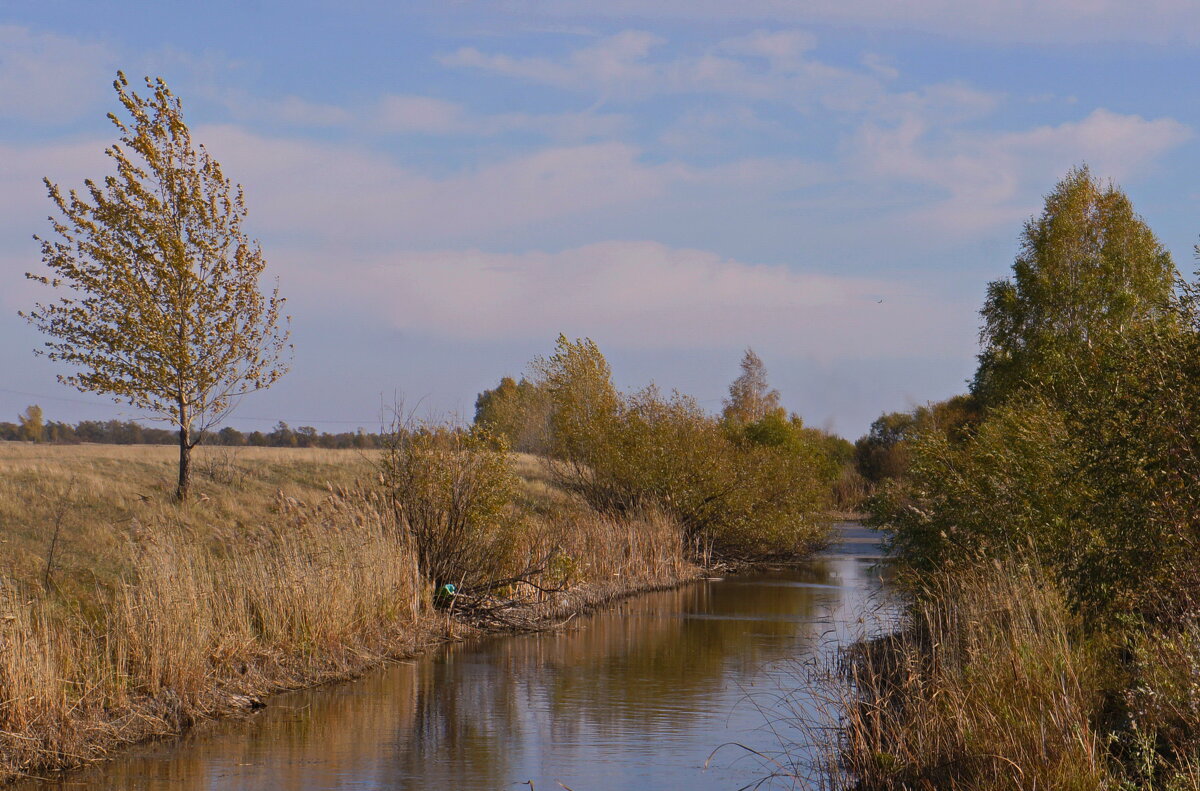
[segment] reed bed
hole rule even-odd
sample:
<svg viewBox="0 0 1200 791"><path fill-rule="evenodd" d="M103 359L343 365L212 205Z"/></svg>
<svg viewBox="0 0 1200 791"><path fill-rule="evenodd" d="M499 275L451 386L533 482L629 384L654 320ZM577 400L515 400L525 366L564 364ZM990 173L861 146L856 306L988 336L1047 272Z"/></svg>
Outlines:
<svg viewBox="0 0 1200 791"><path fill-rule="evenodd" d="M431 633L422 611L422 587L408 543L363 505L331 498L317 507L284 511L278 532L224 554L166 531L148 532L129 544L131 574L107 592L98 592L90 613L68 601L9 582L0 596L0 691L0 776L17 776L94 760L119 743L176 733L199 719L255 706L262 693L346 675L393 654L409 652Z"/></svg>
<svg viewBox="0 0 1200 791"><path fill-rule="evenodd" d="M1106 668L1101 647L1084 637L1056 585L1031 566L1015 565L1001 568L990 566L941 578L912 606L908 627L896 634L859 644L846 654L843 669L850 696L843 704L841 757L849 787L868 789L944 788L969 789L1097 789L1110 787L1111 772L1099 716L1103 710Z"/></svg>

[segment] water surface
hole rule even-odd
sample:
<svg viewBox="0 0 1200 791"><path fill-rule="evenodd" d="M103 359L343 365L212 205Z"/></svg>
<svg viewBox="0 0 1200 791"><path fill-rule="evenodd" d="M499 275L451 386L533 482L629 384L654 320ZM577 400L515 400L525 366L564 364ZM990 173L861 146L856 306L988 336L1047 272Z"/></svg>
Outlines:
<svg viewBox="0 0 1200 791"><path fill-rule="evenodd" d="M778 748L779 740L765 725L774 715L763 710L798 679L797 664L862 631L861 614L880 611L884 584L876 535L856 524L844 524L839 544L799 568L698 582L672 591L637 596L550 633L490 638L450 645L408 662L386 666L356 681L271 698L267 709L246 720L210 725L179 742L145 746L123 758L39 787L197 791L359 789L437 789L471 791L526 788L598 791L629 789L732 791L763 775L762 762L733 747L721 749L706 770L705 761L722 744L735 741L767 752Z"/></svg>

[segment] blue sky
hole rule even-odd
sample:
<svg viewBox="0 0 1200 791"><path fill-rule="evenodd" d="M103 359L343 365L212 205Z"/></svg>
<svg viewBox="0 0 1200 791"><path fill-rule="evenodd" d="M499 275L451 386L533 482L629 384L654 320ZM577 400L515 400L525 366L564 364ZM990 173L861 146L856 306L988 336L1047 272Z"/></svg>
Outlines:
<svg viewBox="0 0 1200 791"><path fill-rule="evenodd" d="M182 99L193 134L247 190L250 223L291 306L296 354L292 372L272 390L246 399L229 422L244 429L267 428L277 420L333 430L377 426L380 404L398 397L432 415L471 414L475 394L549 349L558 333L595 338L612 362L619 384L677 387L717 410L746 345L762 356L787 408L853 439L879 414L959 393L973 370L978 311L987 281L1008 272L1022 223L1070 166L1083 162L1122 185L1186 272L1200 227L1198 99L1190 79L1200 65L1200 4L1178 0L996 2L856 0L649 0L396 3L364 2L45 2L0 4L0 368L0 421L35 403L60 420L134 415L128 408L57 385L54 365L30 353L40 339L15 314L40 297L22 273L40 267L32 234L45 231L44 175L68 187L105 172L114 73L162 75Z"/></svg>

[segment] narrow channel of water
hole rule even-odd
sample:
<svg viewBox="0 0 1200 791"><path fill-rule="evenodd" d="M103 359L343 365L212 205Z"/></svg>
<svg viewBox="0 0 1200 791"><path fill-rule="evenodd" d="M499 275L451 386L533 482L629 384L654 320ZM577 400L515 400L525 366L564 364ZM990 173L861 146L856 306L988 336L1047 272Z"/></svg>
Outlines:
<svg viewBox="0 0 1200 791"><path fill-rule="evenodd" d="M180 742L143 747L130 755L39 788L235 791L245 789L423 789L483 791L523 788L560 789L559 781L575 791L659 790L734 791L762 774L761 762L738 748L721 749L706 770L705 761L716 747L731 741L770 752L779 746L760 708L796 682L797 663L860 631L859 615L880 609L884 583L877 536L859 525L842 524L839 543L800 568L696 583L676 590L635 597L551 633L490 638L448 646L410 662L388 666L352 682L274 697L267 709L247 720L215 724Z"/></svg>

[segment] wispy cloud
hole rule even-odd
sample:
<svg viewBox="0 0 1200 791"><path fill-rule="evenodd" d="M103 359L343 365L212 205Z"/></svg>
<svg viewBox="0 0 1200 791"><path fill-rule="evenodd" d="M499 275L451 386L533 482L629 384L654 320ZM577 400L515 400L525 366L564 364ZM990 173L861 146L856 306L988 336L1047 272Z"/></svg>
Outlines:
<svg viewBox="0 0 1200 791"><path fill-rule="evenodd" d="M806 31L765 31L723 40L701 54L655 56L667 40L645 31L627 30L582 46L557 59L485 53L469 46L440 57L443 65L481 70L530 82L594 94L605 99L637 101L664 94L721 95L746 100L780 101L803 107L817 105L860 105L876 98L883 89L877 76L869 71L845 69L808 57L816 39Z"/></svg>
<svg viewBox="0 0 1200 791"><path fill-rule="evenodd" d="M1015 223L1027 216L1040 195L1071 166L1086 161L1101 175L1120 180L1147 172L1167 153L1192 137L1193 130L1172 118L1149 119L1098 109L1079 120L1013 132L957 132L935 135L926 121L914 115L892 126L866 125L855 140L849 160L857 167L857 178L866 183L918 184L933 188L941 195L898 216L900 224L934 231L956 238L984 232L998 225Z"/></svg>
<svg viewBox="0 0 1200 791"><path fill-rule="evenodd" d="M54 123L72 120L92 110L106 95L104 87L112 81L117 61L115 53L105 44L62 35L34 31L26 27L0 24L0 116L41 123Z"/></svg>
<svg viewBox="0 0 1200 791"><path fill-rule="evenodd" d="M875 29L920 31L985 41L1072 44L1099 42L1167 43L1200 41L1200 6L1190 0L937 0L807 0L803 3L787 0L611 0L600 4L590 0L505 0L509 9L547 18L571 19L670 20L721 22L740 21L783 24L833 24Z"/></svg>
<svg viewBox="0 0 1200 791"><path fill-rule="evenodd" d="M647 199L661 193L672 177L673 166L643 164L635 147L616 142L549 147L436 177L402 165L386 153L360 146L260 135L232 125L199 128L196 134L247 188L256 212L256 225L274 232L355 241L366 245L394 243L397 239L418 239L425 243L519 227Z"/></svg>
<svg viewBox="0 0 1200 791"><path fill-rule="evenodd" d="M467 341L545 339L559 332L597 337L618 345L648 349L736 349L752 342L795 357L864 359L890 355L952 356L970 352L974 307L948 305L943 296L887 279L829 275L737 261L702 250L673 248L649 241L611 241L555 252L496 254L471 249L387 254L359 264L352 278L343 270L312 274L322 294L342 293L345 301L375 312L394 327ZM968 324L965 343L963 331L964 316Z"/></svg>

